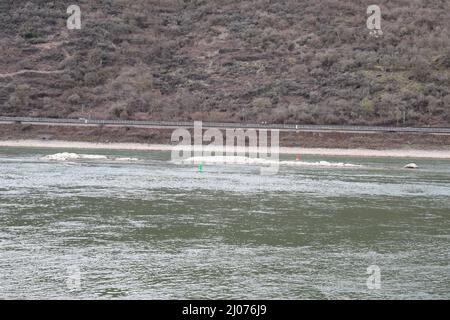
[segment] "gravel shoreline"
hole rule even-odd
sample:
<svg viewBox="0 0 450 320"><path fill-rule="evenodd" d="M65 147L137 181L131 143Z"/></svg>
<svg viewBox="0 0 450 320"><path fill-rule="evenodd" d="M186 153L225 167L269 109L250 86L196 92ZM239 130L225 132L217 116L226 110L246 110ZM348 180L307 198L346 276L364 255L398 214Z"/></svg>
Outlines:
<svg viewBox="0 0 450 320"><path fill-rule="evenodd" d="M431 150L409 149L388 149L384 150L362 149L317 148L284 147L279 147L279 153L284 154L316 155L333 156L373 157L419 158L444 159L450 159L450 150ZM54 140L50 141L36 140L4 140L0 142L0 147L17 147L40 148L78 149L98 149L123 150L172 151L176 145L160 144L130 143L98 143ZM209 150L213 150L211 147Z"/></svg>

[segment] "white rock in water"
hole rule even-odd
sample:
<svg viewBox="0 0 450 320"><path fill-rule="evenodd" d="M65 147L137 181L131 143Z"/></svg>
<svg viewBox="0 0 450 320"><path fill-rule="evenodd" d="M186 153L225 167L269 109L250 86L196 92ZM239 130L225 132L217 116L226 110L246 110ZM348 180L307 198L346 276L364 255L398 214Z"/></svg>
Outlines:
<svg viewBox="0 0 450 320"><path fill-rule="evenodd" d="M324 161L315 162L293 161L283 161L273 160L262 158L256 158L240 156L198 156L185 159L177 160L172 161L178 163L185 163L220 164L234 164L257 165L270 165L277 164L289 166L305 166L328 167L361 167L360 165L343 163L332 162Z"/></svg>
<svg viewBox="0 0 450 320"><path fill-rule="evenodd" d="M59 161L75 160L79 159L98 160L107 159L107 157L102 155L88 155L72 153L62 152L64 153L59 153L52 155L50 155L40 158L44 160Z"/></svg>
<svg viewBox="0 0 450 320"><path fill-rule="evenodd" d="M62 152L64 153L59 153L52 155L50 155L40 158L44 160L65 161L69 159L78 159L80 158L78 154L72 153Z"/></svg>
<svg viewBox="0 0 450 320"><path fill-rule="evenodd" d="M418 167L419 166L414 163L410 163L406 165L405 164L404 168L411 169L417 169Z"/></svg>
<svg viewBox="0 0 450 320"><path fill-rule="evenodd" d="M94 160L98 160L107 159L107 156L99 155L80 154L78 156L82 159Z"/></svg>

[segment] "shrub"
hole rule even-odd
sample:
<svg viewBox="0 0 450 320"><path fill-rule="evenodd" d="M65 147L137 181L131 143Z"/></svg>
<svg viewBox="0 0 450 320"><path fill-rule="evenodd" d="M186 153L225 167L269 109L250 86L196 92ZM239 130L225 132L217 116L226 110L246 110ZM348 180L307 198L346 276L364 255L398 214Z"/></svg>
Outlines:
<svg viewBox="0 0 450 320"><path fill-rule="evenodd" d="M272 102L270 98L266 98L260 97L261 98L257 98L253 99L252 105L256 108L258 109L269 108L272 106Z"/></svg>
<svg viewBox="0 0 450 320"><path fill-rule="evenodd" d="M68 101L72 104L77 104L79 103L81 98L80 97L78 94L73 94L68 97Z"/></svg>
<svg viewBox="0 0 450 320"><path fill-rule="evenodd" d="M85 74L84 77L84 84L87 86L96 86L100 84L101 84L102 80L99 73L94 71L95 72L90 72Z"/></svg>
<svg viewBox="0 0 450 320"><path fill-rule="evenodd" d="M412 60L411 71L412 78L418 81L424 82L425 81L429 78L431 71L430 72L431 66L425 59L421 58L416 58Z"/></svg>
<svg viewBox="0 0 450 320"><path fill-rule="evenodd" d="M110 108L110 114L115 118L120 118L122 113L125 109L123 106L120 106L116 105Z"/></svg>
<svg viewBox="0 0 450 320"><path fill-rule="evenodd" d="M368 114L373 113L374 109L374 105L372 101L369 98L365 97L360 103L360 105L363 111Z"/></svg>
<svg viewBox="0 0 450 320"><path fill-rule="evenodd" d="M10 97L8 102L10 106L17 110L23 108L27 107L30 101L30 87L27 85L17 85L14 92Z"/></svg>

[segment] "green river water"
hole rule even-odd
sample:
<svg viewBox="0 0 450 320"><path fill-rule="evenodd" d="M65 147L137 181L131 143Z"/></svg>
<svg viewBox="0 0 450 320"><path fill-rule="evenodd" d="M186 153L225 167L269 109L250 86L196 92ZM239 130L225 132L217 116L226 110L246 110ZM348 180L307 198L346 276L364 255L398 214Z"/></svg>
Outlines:
<svg viewBox="0 0 450 320"><path fill-rule="evenodd" d="M240 299L450 299L450 161L415 159L372 159L305 156L304 161L325 160L363 165L356 168L281 166L278 175L261 176L258 167L246 165L204 165L201 173L195 165L177 165L170 162L169 152L33 149L0 148L0 298L27 299L79 298L162 299L215 298ZM101 154L110 157L136 157L138 161L92 160L58 162L43 160L43 156L64 151L86 154ZM380 271L380 289L368 289L367 267L377 265ZM418 163L419 170L402 169L409 162ZM75 271L78 283L76 288L68 284Z"/></svg>

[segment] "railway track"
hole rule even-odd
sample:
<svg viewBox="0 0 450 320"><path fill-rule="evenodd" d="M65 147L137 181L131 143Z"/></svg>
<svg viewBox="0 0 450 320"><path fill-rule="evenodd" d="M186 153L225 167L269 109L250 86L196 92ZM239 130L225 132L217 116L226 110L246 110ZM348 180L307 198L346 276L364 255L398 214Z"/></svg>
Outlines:
<svg viewBox="0 0 450 320"><path fill-rule="evenodd" d="M404 133L441 134L450 134L450 127L402 127L370 126L312 125L288 124L225 123L202 122L203 128L246 129L261 129L287 131L324 132L361 132L384 133L389 132ZM103 126L126 127L159 128L194 128L194 122L160 121L142 121L120 120L111 120L75 119L39 118L27 117L0 117L0 124L12 124L16 123L38 125L63 126Z"/></svg>

